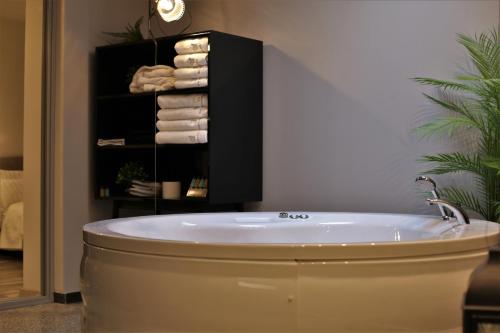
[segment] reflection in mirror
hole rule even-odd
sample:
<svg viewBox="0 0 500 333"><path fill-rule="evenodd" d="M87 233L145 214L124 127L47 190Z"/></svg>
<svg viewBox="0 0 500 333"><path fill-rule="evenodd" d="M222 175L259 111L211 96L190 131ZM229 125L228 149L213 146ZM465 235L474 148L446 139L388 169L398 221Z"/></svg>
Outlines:
<svg viewBox="0 0 500 333"><path fill-rule="evenodd" d="M40 295L42 291L41 284L41 197L40 191L41 177L41 112L42 74L43 0L1 0L0 5L0 41L2 45L0 53L0 301L10 300L18 298Z"/></svg>

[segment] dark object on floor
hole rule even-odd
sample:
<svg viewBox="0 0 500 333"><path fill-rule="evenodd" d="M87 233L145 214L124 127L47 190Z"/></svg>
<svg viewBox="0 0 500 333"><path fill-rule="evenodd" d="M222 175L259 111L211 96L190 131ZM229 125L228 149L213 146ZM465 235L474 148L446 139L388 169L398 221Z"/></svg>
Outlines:
<svg viewBox="0 0 500 333"><path fill-rule="evenodd" d="M81 292L72 292L70 293L54 293L54 303L67 304L75 303L79 303L82 302Z"/></svg>
<svg viewBox="0 0 500 333"><path fill-rule="evenodd" d="M490 250L488 261L476 269L471 276L469 288L465 296L463 320L463 333L488 332L494 328L493 332L497 332L500 327L500 246L496 246Z"/></svg>

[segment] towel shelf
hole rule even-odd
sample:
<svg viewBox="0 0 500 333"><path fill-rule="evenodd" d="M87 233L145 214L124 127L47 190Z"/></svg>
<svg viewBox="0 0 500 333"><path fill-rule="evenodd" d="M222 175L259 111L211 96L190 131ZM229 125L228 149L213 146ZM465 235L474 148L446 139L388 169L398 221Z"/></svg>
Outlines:
<svg viewBox="0 0 500 333"><path fill-rule="evenodd" d="M166 95L176 95L187 94L204 93L208 93L209 91L208 87L204 87L200 88L196 88L176 89L164 91L160 91L156 92L150 92L131 94L133 93L121 93L106 95L101 95L97 96L97 100L108 100L125 99L148 98L154 98L155 96Z"/></svg>
<svg viewBox="0 0 500 333"><path fill-rule="evenodd" d="M111 145L107 146L97 146L97 150L116 150L121 151L119 150L140 149L161 149L163 150L177 148L189 149L196 148L208 147L207 142L202 144L146 144L135 144L119 146L115 146Z"/></svg>
<svg viewBox="0 0 500 333"><path fill-rule="evenodd" d="M143 207L148 214L159 212L151 207L162 207L161 213L177 211L180 206L187 211L234 210L239 210L245 202L260 201L262 197L262 138L263 100L262 83L263 71L262 42L256 40L214 31L207 31L198 33L167 37L157 39L157 48L152 40L96 47L95 56L95 74L93 128L95 195L97 199L113 200L114 205L113 216L117 217L120 209L130 205ZM128 91L128 85L133 74L141 65L155 65L155 58L161 64L172 66L176 54L174 46L177 41L205 36L209 38L210 50L208 57L209 68L208 87L177 89L167 91L132 94ZM201 94L208 94L208 144L175 144L155 145L157 103L154 96L162 95ZM185 195L193 177L208 178L208 197L203 199L183 197L179 200L168 200L127 196L123 189L115 184L119 169L128 162L139 162L149 176L148 180L160 182L173 180L181 181L182 194ZM96 146L98 138L125 138L126 146ZM102 188L109 189L109 196L105 198L98 197L103 193Z"/></svg>

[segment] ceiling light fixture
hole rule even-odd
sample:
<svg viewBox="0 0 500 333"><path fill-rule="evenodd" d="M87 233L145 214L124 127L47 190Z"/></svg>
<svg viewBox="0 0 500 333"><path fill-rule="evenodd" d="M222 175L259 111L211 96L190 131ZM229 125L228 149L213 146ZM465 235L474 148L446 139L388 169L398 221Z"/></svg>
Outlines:
<svg viewBox="0 0 500 333"><path fill-rule="evenodd" d="M184 14L185 10L185 5L183 0L156 0L157 10L163 20L167 22L172 22L181 19Z"/></svg>

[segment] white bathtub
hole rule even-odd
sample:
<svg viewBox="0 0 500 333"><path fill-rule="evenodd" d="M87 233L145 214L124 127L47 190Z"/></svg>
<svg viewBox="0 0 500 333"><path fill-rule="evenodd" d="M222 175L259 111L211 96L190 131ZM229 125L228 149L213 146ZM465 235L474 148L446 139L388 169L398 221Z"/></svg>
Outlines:
<svg viewBox="0 0 500 333"><path fill-rule="evenodd" d="M461 332L461 304L471 271L486 258L488 247L498 242L499 224L476 220L465 226L427 216L384 214L314 213L299 212L280 217L278 213L226 213L175 215L109 220L89 224L84 227L84 254L81 267L81 280L84 303L83 332Z"/></svg>

